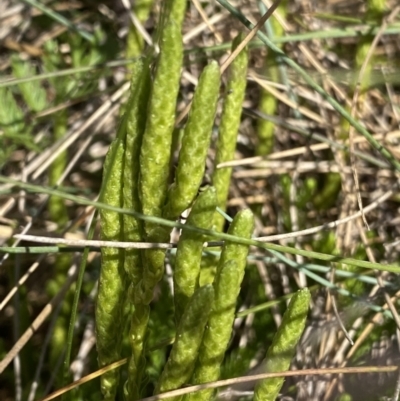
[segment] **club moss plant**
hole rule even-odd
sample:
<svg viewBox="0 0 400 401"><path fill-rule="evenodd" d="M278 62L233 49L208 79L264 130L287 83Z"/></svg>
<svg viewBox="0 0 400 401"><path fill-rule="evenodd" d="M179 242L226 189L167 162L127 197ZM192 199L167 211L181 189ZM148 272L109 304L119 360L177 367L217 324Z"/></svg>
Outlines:
<svg viewBox="0 0 400 401"><path fill-rule="evenodd" d="M153 60L149 55L138 60L132 64L130 95L124 107L117 137L111 145L105 161L101 197L102 203L176 221L185 210L190 209L187 224L193 227L222 230L224 220L215 219L217 206L226 207L231 170L215 170L213 177L214 186L201 189L221 84L220 70L217 61L212 61L205 66L200 76L181 141L177 166L172 175L170 167L174 157L171 151L183 54L181 27L184 3L170 1L165 4L158 35L160 52ZM218 379L226 350L231 336L237 301L247 262L249 246L226 241L223 246L212 284L201 285L200 276L205 236L196 232L182 230L173 263L175 341L155 384L155 394L179 388L190 383L203 383ZM133 249L102 248L102 262L96 310L96 334L99 365L103 367L122 358L124 327L130 326L128 337L128 365L123 375L127 380L122 384L120 369L111 370L101 377L101 390L105 400L116 400L122 392L126 400L136 400L142 397L142 388L148 363L146 346L152 312L151 302L156 288L163 276L166 254L164 249ZM246 82L247 50L243 50L230 68L218 141L218 149L215 164L233 158ZM170 242L170 229L155 223L138 220L132 216L102 209L100 213L101 238L105 240L161 243ZM254 226L253 212L244 209L235 216L228 230L228 234L251 239ZM185 396L190 399L209 400L214 392L206 390ZM238 36L233 45L233 50L240 43L242 36Z"/></svg>

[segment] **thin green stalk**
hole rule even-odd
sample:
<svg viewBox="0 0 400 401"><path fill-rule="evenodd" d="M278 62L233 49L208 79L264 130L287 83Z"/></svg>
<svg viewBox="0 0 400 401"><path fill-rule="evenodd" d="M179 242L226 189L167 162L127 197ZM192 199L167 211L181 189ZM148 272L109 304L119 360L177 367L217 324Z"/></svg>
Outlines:
<svg viewBox="0 0 400 401"><path fill-rule="evenodd" d="M71 308L71 314L68 331L66 343L66 349L64 362L63 377L63 385L65 386L70 380L70 365L73 342L75 330L75 326L79 302L82 289L83 282L85 270L87 263L90 249L86 246L83 251L81 262L79 267L78 276L76 282L75 292ZM94 234L95 228L95 224L92 223L88 233L88 239L92 239ZM65 401L69 399L69 392L62 394L61 400Z"/></svg>
<svg viewBox="0 0 400 401"><path fill-rule="evenodd" d="M303 256L308 258L332 262L340 262L369 269L373 269L397 273L400 273L400 266L388 264L374 263L367 261L318 252L311 251L270 243L265 243L252 239L248 239L234 235L203 229L157 217L149 216L133 211L90 200L82 197L72 195L59 190L55 190L51 188L31 184L14 180L0 175L0 182L12 185L16 190L23 189L29 192L36 193L41 193L59 196L81 205L86 205L95 207L99 209L112 211L121 214L126 214L131 215L145 221L171 228L176 228L198 232L206 236L235 243L254 246L266 250L274 250L282 253L286 253Z"/></svg>
<svg viewBox="0 0 400 401"><path fill-rule="evenodd" d="M21 0L26 3L36 8L57 22L71 30L78 33L80 36L91 43L95 43L95 39L93 35L86 31L78 27L73 24L67 19L60 14L56 12L48 7L35 0Z"/></svg>
<svg viewBox="0 0 400 401"><path fill-rule="evenodd" d="M67 293L59 314L54 326L54 332L51 338L49 359L51 364L55 366L63 352L67 340L68 332L67 328L71 312L71 305L73 301L73 287L71 287ZM48 107L47 95L45 90L38 81L32 81L19 84L19 87L24 98L30 109L34 112L39 112ZM63 254L56 256L55 267L52 278L48 282L46 290L52 297L59 292L63 285L72 261L71 255ZM67 208L64 199L60 197L50 196L48 203L48 208L51 219L57 226L57 232L61 232L65 227L69 219ZM54 161L50 166L49 175L49 185L53 186L57 186L61 176L63 175L67 165L68 157L67 151L63 151ZM68 115L67 110L60 110L53 117L53 138L55 142L61 138L66 134L68 126ZM12 62L14 74L19 78L33 75L35 71L29 64L15 57ZM55 102L59 104L64 94L57 86L53 88L56 94ZM60 385L60 381L57 377L57 385Z"/></svg>
<svg viewBox="0 0 400 401"><path fill-rule="evenodd" d="M68 321L70 317L72 300L74 288L72 286L67 293L54 328L54 333L51 339L50 360L54 366L62 353L68 336L67 329ZM49 281L46 290L52 297L59 292L63 285L68 271L72 263L71 255L66 254L56 255L54 275ZM50 216L53 222L57 224L58 228L57 232L61 232L65 227L69 219L65 200L59 197L49 197L48 207ZM67 152L63 151L55 160L50 167L49 176L49 185L55 186L64 172L67 164ZM64 136L67 130L67 115L66 110L56 113L54 120L54 140L56 141Z"/></svg>
<svg viewBox="0 0 400 401"><path fill-rule="evenodd" d="M52 219L57 225L59 230L63 228L67 223L69 219L65 201L61 198L52 196L49 200L49 211ZM67 165L67 152L63 151L53 162L49 173L49 186L55 186L64 172ZM54 117L54 142L55 142L66 135L68 118L66 110L64 110L57 113Z"/></svg>

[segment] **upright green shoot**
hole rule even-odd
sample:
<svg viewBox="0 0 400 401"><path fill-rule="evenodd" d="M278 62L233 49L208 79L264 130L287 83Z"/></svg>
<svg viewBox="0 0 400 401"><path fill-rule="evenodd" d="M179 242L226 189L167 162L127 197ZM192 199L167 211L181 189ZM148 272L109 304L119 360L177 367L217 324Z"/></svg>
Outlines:
<svg viewBox="0 0 400 401"><path fill-rule="evenodd" d="M175 342L163 371L156 389L155 394L179 388L184 384L189 382L199 350L204 330L214 299L214 290L211 284L199 288L190 300L183 314L177 330Z"/></svg>
<svg viewBox="0 0 400 401"><path fill-rule="evenodd" d="M122 335L124 326L122 318L125 301L126 285L126 275L123 264L124 251L117 248L103 247L101 251L102 262L96 307L96 338L99 366L103 367L120 359ZM111 145L105 161L102 191L100 197L101 201L109 205L122 207L122 175L124 159L124 147L123 138L117 138ZM102 240L113 241L122 241L123 216L119 213L101 209L100 214L101 229L100 234ZM106 401L113 401L117 393L119 378L119 370L115 369L104 374L101 378L101 390Z"/></svg>
<svg viewBox="0 0 400 401"><path fill-rule="evenodd" d="M220 373L220 368L231 336L237 298L239 294L242 280L244 275L249 247L226 242L222 251L213 285L215 293L215 299L212 310L207 325L192 380L193 384L199 384L208 382L218 380ZM236 215L229 229L229 234L237 235L246 238L250 238L254 228L254 217L250 210L243 210ZM213 390L205 390L200 392L192 393L184 397L184 401L208 401L213 394Z"/></svg>
<svg viewBox="0 0 400 401"><path fill-rule="evenodd" d="M275 335L272 343L267 352L264 371L270 373L288 371L297 346L304 329L308 311L310 299L310 291L306 288L299 291L293 296L283 317L281 325ZM275 401L284 382L284 378L272 378L262 380L255 386L254 401Z"/></svg>
<svg viewBox="0 0 400 401"><path fill-rule="evenodd" d="M175 180L168 192L168 200L164 210L164 217L172 219L176 219L184 210L188 208L193 201L200 186L204 173L207 153L209 146L219 92L220 82L220 70L217 62L211 62L204 70L200 77L195 93L189 117L184 131Z"/></svg>
<svg viewBox="0 0 400 401"><path fill-rule="evenodd" d="M150 72L147 60L139 60L133 64L130 95L125 111L126 130L123 178L123 208L139 211L142 209L139 197L139 190L138 186L140 170L139 160L141 144L146 122L148 100L150 89ZM142 353L144 344L144 339L149 316L149 306L135 303L134 290L143 275L142 251L133 248L124 250L124 268L129 280L129 289L126 300L128 304L128 309L133 306L133 311L130 323L129 340L132 352L128 362L128 379L124 389L126 398L134 400L139 398L141 375L144 366ZM139 242L143 240L143 222L131 216L123 215L123 235L124 241Z"/></svg>
<svg viewBox="0 0 400 401"><path fill-rule="evenodd" d="M179 240L175 262L174 275L174 293L175 315L175 320L178 326L184 310L190 299L199 285L199 277L203 246L205 240L204 236L195 232L183 230ZM195 202L187 220L187 224L193 226L206 229L210 229L212 224L212 218L215 212L217 202L215 189L210 187L201 193Z"/></svg>
<svg viewBox="0 0 400 401"><path fill-rule="evenodd" d="M143 214L153 216L161 216L164 203L166 198L169 174L170 153L175 116L176 101L178 92L183 53L181 29L174 21L167 21L161 37L159 58L156 69L149 105L147 122L142 142L140 157L140 168L139 197L141 201ZM165 253L162 249L145 251L145 265L142 278L135 292L140 302L147 304L151 301L155 284L159 281L163 274ZM144 223L146 241L159 242L169 241L169 231L157 225Z"/></svg>
<svg viewBox="0 0 400 401"><path fill-rule="evenodd" d="M226 203L228 197L232 168L217 168L218 164L234 159L238 133L242 111L242 105L245 93L247 78L248 52L245 47L238 55L228 69L228 81L225 91L223 109L219 129L216 154L212 179L213 184L217 191L218 201L218 205L222 210L226 210ZM214 229L218 231L222 231L225 222L223 217L220 213L215 213L214 218ZM240 44L244 37L241 33L234 40L232 44L232 52Z"/></svg>

